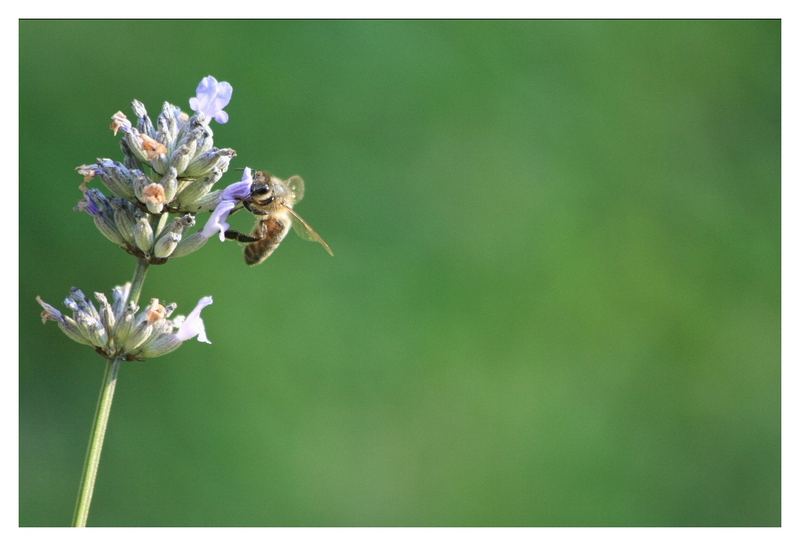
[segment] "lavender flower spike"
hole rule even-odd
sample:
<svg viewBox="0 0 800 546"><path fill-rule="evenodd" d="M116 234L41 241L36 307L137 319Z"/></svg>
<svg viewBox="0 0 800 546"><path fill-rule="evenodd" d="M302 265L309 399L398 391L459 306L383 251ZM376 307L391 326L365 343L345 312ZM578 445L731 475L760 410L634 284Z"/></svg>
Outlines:
<svg viewBox="0 0 800 546"><path fill-rule="evenodd" d="M196 90L196 97L190 98L189 103L192 110L207 117L209 119L214 118L219 124L226 124L230 116L222 110L227 106L231 99L233 87L227 82L218 82L214 77L209 75L203 78L200 82Z"/></svg>
<svg viewBox="0 0 800 546"><path fill-rule="evenodd" d="M228 217L239 201L246 198L250 195L252 183L251 169L247 166L244 170L242 180L232 184L225 188L222 193L221 200L212 213L204 227L201 233L206 239L219 232L220 240L224 242L225 238L224 233L230 226L227 222Z"/></svg>
<svg viewBox="0 0 800 546"><path fill-rule="evenodd" d="M214 302L211 296L205 296L200 299L195 307L183 321L178 331L173 335L181 341L185 341L196 336L200 342L211 344L206 335L204 322L200 316L201 310Z"/></svg>

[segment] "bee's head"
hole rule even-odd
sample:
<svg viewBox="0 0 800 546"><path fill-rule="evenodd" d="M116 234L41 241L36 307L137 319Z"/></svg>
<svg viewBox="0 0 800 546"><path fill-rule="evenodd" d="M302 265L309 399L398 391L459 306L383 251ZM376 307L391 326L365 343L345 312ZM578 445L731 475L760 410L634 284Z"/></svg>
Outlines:
<svg viewBox="0 0 800 546"><path fill-rule="evenodd" d="M267 182L260 182L253 184L250 196L251 201L257 204L269 204L273 199L273 193L271 185Z"/></svg>

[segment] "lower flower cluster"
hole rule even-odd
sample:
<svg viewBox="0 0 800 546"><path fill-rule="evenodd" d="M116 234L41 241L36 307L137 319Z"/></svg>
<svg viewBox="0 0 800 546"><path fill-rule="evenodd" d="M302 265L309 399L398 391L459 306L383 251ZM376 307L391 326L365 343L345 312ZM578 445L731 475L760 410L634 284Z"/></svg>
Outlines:
<svg viewBox="0 0 800 546"><path fill-rule="evenodd" d="M157 357L175 350L185 341L197 336L200 342L211 343L206 336L204 323L200 315L202 309L214 302L210 296L202 297L188 316L178 315L174 319L170 318L177 306L173 303L164 306L158 299L152 299L149 305L143 309L130 300L131 282L113 288L111 302L101 291L94 294L96 304L87 298L81 290L72 287L68 296L63 303L71 312L69 316L37 297L37 301L43 308L41 316L43 322L54 321L69 338L79 343L91 346L99 353L110 358L118 358L130 361Z"/></svg>

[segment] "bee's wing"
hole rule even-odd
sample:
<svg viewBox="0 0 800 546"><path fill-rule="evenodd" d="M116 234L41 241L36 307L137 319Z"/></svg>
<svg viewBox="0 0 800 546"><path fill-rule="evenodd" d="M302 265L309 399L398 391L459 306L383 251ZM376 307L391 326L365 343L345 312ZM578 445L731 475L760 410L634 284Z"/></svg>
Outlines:
<svg viewBox="0 0 800 546"><path fill-rule="evenodd" d="M293 193L294 198L293 203L296 204L302 200L304 196L305 188L304 180L298 175L294 175L289 177L286 183L289 188Z"/></svg>
<svg viewBox="0 0 800 546"><path fill-rule="evenodd" d="M298 236L305 240L318 243L323 246L323 247L329 255L333 256L333 251L326 241L298 214L291 207L285 207L286 209L293 218L292 225Z"/></svg>

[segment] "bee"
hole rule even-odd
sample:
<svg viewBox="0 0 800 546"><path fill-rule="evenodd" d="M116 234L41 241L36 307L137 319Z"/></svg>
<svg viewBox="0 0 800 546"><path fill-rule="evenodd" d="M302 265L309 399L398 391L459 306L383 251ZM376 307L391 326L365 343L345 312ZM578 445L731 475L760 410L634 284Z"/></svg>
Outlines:
<svg viewBox="0 0 800 546"><path fill-rule="evenodd" d="M241 202L244 207L258 217L251 236L232 230L225 231L226 238L246 243L244 250L244 260L249 265L257 265L266 260L278 247L292 228L303 239L321 244L329 255L333 256L333 251L328 244L293 208L304 197L305 187L303 179L298 176L292 176L284 181L264 171L255 171L250 196Z"/></svg>

